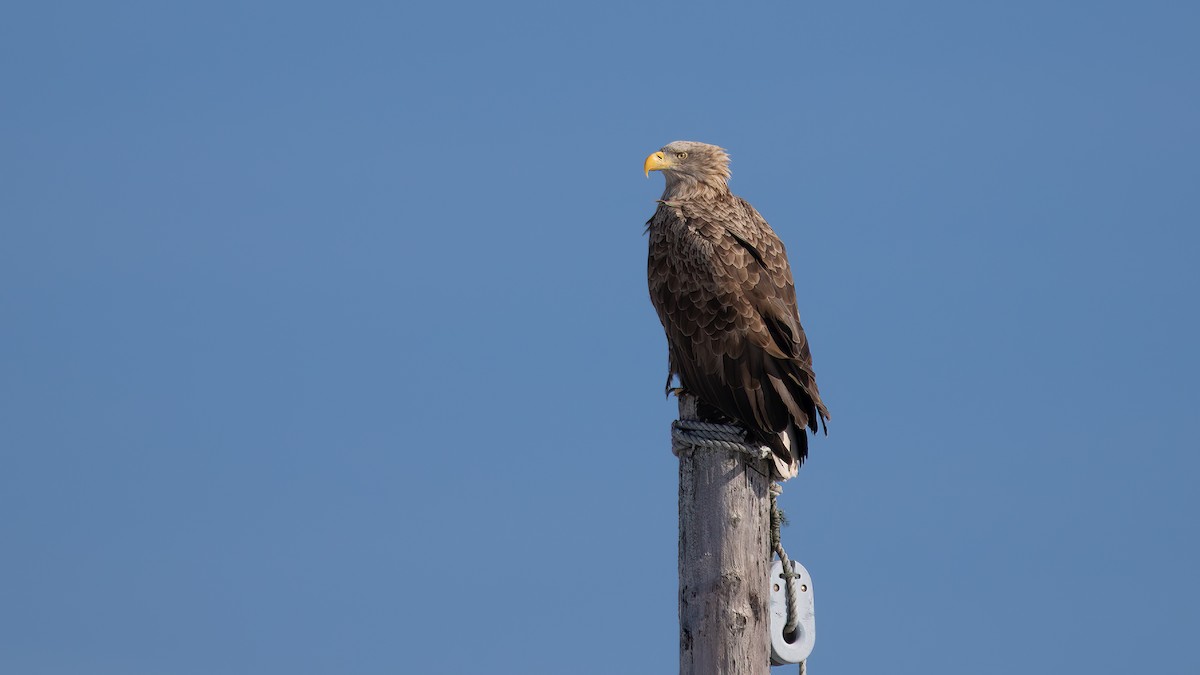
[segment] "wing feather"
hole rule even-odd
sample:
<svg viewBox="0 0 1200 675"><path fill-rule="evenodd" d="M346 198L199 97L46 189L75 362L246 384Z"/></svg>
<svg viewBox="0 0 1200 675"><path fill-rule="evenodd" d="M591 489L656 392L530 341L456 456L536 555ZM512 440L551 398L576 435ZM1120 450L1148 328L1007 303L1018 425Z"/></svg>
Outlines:
<svg viewBox="0 0 1200 675"><path fill-rule="evenodd" d="M648 277L651 298L668 338L670 372L679 376L681 386L724 415L744 425L776 454L776 467L785 478L792 476L807 454L806 428L816 431L818 416L823 424L829 415L818 393L807 340L799 320L792 276L783 244L759 214L745 200L726 194L723 199L661 205L648 223L649 243Z"/></svg>

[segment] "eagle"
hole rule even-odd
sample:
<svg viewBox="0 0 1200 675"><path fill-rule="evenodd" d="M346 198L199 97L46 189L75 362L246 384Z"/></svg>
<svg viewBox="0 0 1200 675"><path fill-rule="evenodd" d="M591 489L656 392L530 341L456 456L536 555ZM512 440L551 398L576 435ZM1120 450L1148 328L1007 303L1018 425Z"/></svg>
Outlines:
<svg viewBox="0 0 1200 675"><path fill-rule="evenodd" d="M655 212L647 223L649 296L665 331L668 345L668 394L674 377L679 377L679 389L696 397L701 419L736 424L747 430L749 437L772 450L773 477L779 481L794 477L807 456L808 440L805 428L816 434L819 420L823 428L830 415L818 392L808 340L800 323L793 278L783 243L760 214L747 201L729 192L729 154L719 146L677 140L646 157L644 171L662 171L666 186Z"/></svg>

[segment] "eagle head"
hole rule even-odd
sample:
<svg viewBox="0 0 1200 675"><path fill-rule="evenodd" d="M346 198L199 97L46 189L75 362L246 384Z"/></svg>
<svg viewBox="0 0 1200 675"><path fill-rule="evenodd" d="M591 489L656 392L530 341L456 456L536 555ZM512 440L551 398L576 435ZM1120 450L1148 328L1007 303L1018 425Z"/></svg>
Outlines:
<svg viewBox="0 0 1200 675"><path fill-rule="evenodd" d="M666 180L666 195L676 196L703 186L720 191L725 191L730 174L729 167L729 156L725 150L717 146L693 141L676 141L668 144L646 158L644 166L647 177L650 171L662 171Z"/></svg>

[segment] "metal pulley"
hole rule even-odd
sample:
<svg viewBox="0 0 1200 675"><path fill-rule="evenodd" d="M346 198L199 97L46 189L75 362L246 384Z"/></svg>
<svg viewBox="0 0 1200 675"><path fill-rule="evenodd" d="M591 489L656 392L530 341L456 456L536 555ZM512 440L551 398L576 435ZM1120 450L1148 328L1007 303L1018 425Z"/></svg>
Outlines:
<svg viewBox="0 0 1200 675"><path fill-rule="evenodd" d="M815 620L812 582L807 570L797 561L791 560L794 575L793 587L796 597L797 627L790 633L785 633L788 617L787 585L781 561L775 560L772 564L770 575L770 605L771 665L795 664L806 660L812 651L815 641Z"/></svg>

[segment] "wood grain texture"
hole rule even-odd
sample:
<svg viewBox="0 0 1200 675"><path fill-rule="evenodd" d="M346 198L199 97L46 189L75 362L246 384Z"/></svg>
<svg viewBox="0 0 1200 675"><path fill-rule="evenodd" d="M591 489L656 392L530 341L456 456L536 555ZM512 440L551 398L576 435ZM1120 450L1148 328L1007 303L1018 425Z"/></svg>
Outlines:
<svg viewBox="0 0 1200 675"><path fill-rule="evenodd" d="M679 575L680 675L769 675L770 669L769 614L769 460L755 460L742 453L706 451L682 453L679 459ZM680 419L696 419L696 398L687 394L680 396Z"/></svg>

